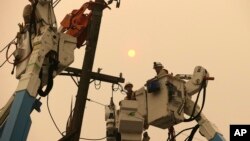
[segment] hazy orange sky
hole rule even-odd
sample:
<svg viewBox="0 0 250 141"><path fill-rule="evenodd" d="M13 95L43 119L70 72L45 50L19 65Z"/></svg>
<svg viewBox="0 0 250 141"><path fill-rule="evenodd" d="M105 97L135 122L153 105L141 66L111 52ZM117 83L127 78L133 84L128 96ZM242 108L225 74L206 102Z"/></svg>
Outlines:
<svg viewBox="0 0 250 141"><path fill-rule="evenodd" d="M206 105L203 111L207 118L216 125L227 140L229 140L229 124L250 124L250 97L249 92L250 68L249 57L250 45L250 0L211 0L207 1L195 0L160 0L156 1L148 0L121 0L121 7L117 10L113 4L111 10L105 9L103 16L94 66L94 71L99 67L104 69L101 72L118 76L121 71L126 80L134 83L134 89L138 89L144 85L146 81L156 74L152 68L154 60L162 62L166 69L175 74L180 73L184 73L191 74L195 66L200 65L205 67L211 75L215 77L215 81L210 82L207 89ZM75 96L77 89L71 79L66 77L58 76L55 80L55 84L50 96L50 105L51 111L61 131L64 131L70 108L71 98ZM1 11L0 18L0 46L3 47L15 36L18 29L17 23L23 22L22 17L22 13L23 7L29 2L26 0L8 0L1 3L0 7ZM60 136L53 124L48 114L46 106L46 99L43 97L42 113L32 112L32 126L28 138L29 141L51 141L58 140ZM88 102L85 111L85 116L81 136L87 138L100 138L105 136L104 107L93 103ZM18 82L10 73L12 69L12 65L5 65L0 71L0 108L4 105L15 90ZM111 94L111 85L103 82L100 90L95 90L94 85L90 85L89 98L95 100L104 104L108 104ZM59 23L65 15L73 9L78 8L86 1L74 0L64 0L54 9ZM168 131L159 129L151 126L148 131L152 141L160 140L158 141L166 140ZM75 63L71 66L81 68L84 52L83 48L75 50ZM187 127L194 126L195 123L186 124L186 122L176 126L177 132ZM133 58L128 57L127 52L130 48L136 50L136 56ZM125 96L118 92L114 94L116 104ZM186 135L182 135L176 139L182 141L189 134L187 131ZM206 140L197 134L195 140ZM3 54L0 54L1 61L5 58Z"/></svg>

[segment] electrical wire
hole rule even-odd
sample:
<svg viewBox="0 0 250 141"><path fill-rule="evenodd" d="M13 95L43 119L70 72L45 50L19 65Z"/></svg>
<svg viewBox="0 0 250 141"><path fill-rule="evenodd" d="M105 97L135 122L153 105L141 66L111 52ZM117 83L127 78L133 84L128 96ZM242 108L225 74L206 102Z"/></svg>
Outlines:
<svg viewBox="0 0 250 141"><path fill-rule="evenodd" d="M6 60L3 64L2 63L0 67L2 67L6 62L7 61L11 64L15 65L14 66L14 67L19 64L23 62L24 61L29 58L32 53L33 47L32 49L31 36L32 26L35 22L34 19L36 6L38 2L39 1L36 1L33 6L33 10L32 10L30 22L32 24L29 27L29 38L30 42L29 40L30 48L31 50L27 56L26 56L21 60L14 60L14 62L10 62L9 59L14 53L14 52L9 56L8 57L8 52L11 44L15 44L17 45L16 41L15 43L15 39L17 39L17 37L16 37L6 46L1 50L0 49L0 53L7 48L6 55Z"/></svg>
<svg viewBox="0 0 250 141"><path fill-rule="evenodd" d="M9 50L12 44L13 44L17 45L15 44L17 43L13 42L10 44L9 45L7 48L6 53L6 59L10 64L14 64L16 62L10 62L9 59L14 53L14 52L10 54L12 55L9 55Z"/></svg>
<svg viewBox="0 0 250 141"><path fill-rule="evenodd" d="M33 22L35 21L33 21L34 19L35 9L38 2L38 1L34 3L33 8L31 15L31 17L30 21L31 25L29 27L29 38L30 50L31 50L27 56L26 56L21 60L14 60L14 62L13 63L9 61L9 59L14 53L14 52L9 56L8 57L8 53L10 46L10 45L15 43L16 46L17 44L18 43L14 42L17 37L16 37L4 48L0 51L1 52L6 48L7 48L6 55L6 60L0 67L2 67L2 66L7 60L9 63L14 65L13 69L12 74L14 73L14 67L19 64L23 62L24 61L29 58L32 53L33 47L32 49L31 36L31 31L33 30L31 30Z"/></svg>
<svg viewBox="0 0 250 141"><path fill-rule="evenodd" d="M9 44L8 44L3 48L0 50L0 54L2 52L7 48L6 55L6 60L0 65L0 69L6 62L9 62L11 64L17 65L29 58L30 54L31 56L32 50L32 46L31 49L31 50L29 54L20 61L17 62L13 61L15 62L10 62L9 59L14 53L15 52L11 53L12 54L8 56L8 52L11 44L16 43L14 42L17 37L14 38L14 39L9 42ZM62 1L60 0L55 0L57 1L53 2L53 8L57 6L57 4L58 4ZM35 3L34 5L36 8L37 3ZM34 11L34 9L32 12L33 15ZM28 33L31 34L31 33L32 32ZM31 24L30 27L31 29ZM29 44L31 45L31 43Z"/></svg>
<svg viewBox="0 0 250 141"><path fill-rule="evenodd" d="M49 94L47 97L47 108L51 119L58 132L63 136L64 136L62 132L61 132L54 119L51 113L49 106Z"/></svg>
<svg viewBox="0 0 250 141"><path fill-rule="evenodd" d="M199 128L200 125L198 124L196 125L195 125L190 134L188 138L188 141L192 141L196 132Z"/></svg>
<svg viewBox="0 0 250 141"><path fill-rule="evenodd" d="M199 117L203 109L205 104L206 92L206 85L207 87L206 82L207 81L203 80L199 91L192 111L192 114L191 114L189 119L184 119L184 122L189 122L194 120L198 117ZM194 116L196 107L197 105L200 94L200 93L203 88L203 98L202 105L200 111L197 113L198 114Z"/></svg>
<svg viewBox="0 0 250 141"><path fill-rule="evenodd" d="M98 104L105 107L106 105L101 103L88 98L85 100L87 100L94 103Z"/></svg>
<svg viewBox="0 0 250 141"><path fill-rule="evenodd" d="M102 140L107 138L108 137L104 137L102 138L93 139L87 138L81 138L79 139L86 140Z"/></svg>
<svg viewBox="0 0 250 141"><path fill-rule="evenodd" d="M14 60L14 62L13 63L8 60L9 63L15 65L15 66L21 63L29 58L32 53L32 49L28 54L29 55L25 56L22 60ZM9 48L8 47L6 54L6 59L7 57ZM9 56L9 57L14 54L14 52ZM15 44L16 44L16 43L15 42Z"/></svg>
<svg viewBox="0 0 250 141"><path fill-rule="evenodd" d="M62 134L66 132L67 131L61 132L54 119L51 113L49 106L49 94L47 97L47 107L50 117L52 120L54 125L59 133L63 136L66 136L64 135ZM102 140L108 138L106 137L93 139L89 138L85 138L82 137L78 139L85 140ZM104 104L100 103L90 99L86 99L89 101L96 103L100 105L105 106Z"/></svg>
<svg viewBox="0 0 250 141"><path fill-rule="evenodd" d="M10 57L15 53L13 52L12 54L8 56L7 52L6 55L6 60L0 65L0 69L6 62L9 62L11 64L15 64L9 61Z"/></svg>
<svg viewBox="0 0 250 141"><path fill-rule="evenodd" d="M69 127L72 120L72 116L74 113L74 108L72 108L73 104L73 96L71 99L71 104L70 113L67 119L66 128L67 131L68 126ZM66 131L65 131L62 133L66 133Z"/></svg>
<svg viewBox="0 0 250 141"><path fill-rule="evenodd" d="M189 127L191 128L187 128L182 130L175 135L172 139L174 139L178 136L183 132L193 129L195 127Z"/></svg>
<svg viewBox="0 0 250 141"><path fill-rule="evenodd" d="M56 0L55 2L54 0L52 7L54 8L62 1L60 0Z"/></svg>
<svg viewBox="0 0 250 141"><path fill-rule="evenodd" d="M187 136L184 141L188 141L189 140L189 136Z"/></svg>
<svg viewBox="0 0 250 141"><path fill-rule="evenodd" d="M47 96L47 106L49 114L52 120L54 125L58 131L63 137L64 135L62 134L66 132L64 131L65 132L61 132L54 119L51 113L49 106L49 96ZM187 128L181 131L172 138L175 138L180 135L185 135L188 137L183 141L189 141L187 140L191 137L186 135L187 134L181 134L185 131L190 130L196 128L194 127L190 127L192 128ZM107 137L93 139L89 138L84 138L82 137L79 139L84 140L103 140L107 138ZM96 101L89 99L85 99L87 100L94 103L98 104L102 106L106 106L106 105ZM112 84L112 92L113 90L116 90L117 92L117 88L115 89L114 88ZM201 139L195 137L193 138L201 141ZM138 118L138 117L133 116L133 117ZM112 95L113 97L113 94Z"/></svg>
<svg viewBox="0 0 250 141"><path fill-rule="evenodd" d="M188 137L183 141L187 141L190 135L188 135L182 132L184 132L189 130L193 130L197 125L196 126L184 129L177 133L173 138L174 140L177 136L182 135L184 135ZM201 141L203 140L196 137L192 137L197 140ZM170 141L172 141L171 139Z"/></svg>
<svg viewBox="0 0 250 141"><path fill-rule="evenodd" d="M61 135L64 136L63 134L58 127L50 111L49 104L49 96L47 96L47 106L49 114L56 128ZM180 135L185 131L186 131L196 128L194 127L190 127L192 128L187 128L181 131L172 138L175 138ZM84 140L103 140L107 138L107 137L93 139L89 138L84 138L82 137L79 139ZM113 98L113 93L114 91L118 91L120 88L120 87L119 83L117 88L114 88L114 83L112 86L112 96ZM106 105L96 101L89 99L85 99L87 100L94 103L98 104L102 106L106 106ZM184 141L188 141L190 137L191 136L188 136L185 134L187 137ZM201 139L194 137L195 139L200 140L201 140Z"/></svg>
<svg viewBox="0 0 250 141"><path fill-rule="evenodd" d="M6 59L0 66L0 68L7 62L11 63L9 64L14 64L14 62L11 62L9 61L10 57L15 53L13 52L9 55L8 53L11 45L14 44L16 45L15 39L18 37L15 37L12 41L8 43L5 47L0 50L0 53L4 51L6 49L7 49L5 55Z"/></svg>
<svg viewBox="0 0 250 141"><path fill-rule="evenodd" d="M0 50L0 53L4 51L8 46L14 42L17 37L16 37L10 41L5 47Z"/></svg>
<svg viewBox="0 0 250 141"><path fill-rule="evenodd" d="M194 136L194 140L200 141L204 141L202 139L195 137ZM180 134L180 135L188 137L190 135L188 135L184 133Z"/></svg>

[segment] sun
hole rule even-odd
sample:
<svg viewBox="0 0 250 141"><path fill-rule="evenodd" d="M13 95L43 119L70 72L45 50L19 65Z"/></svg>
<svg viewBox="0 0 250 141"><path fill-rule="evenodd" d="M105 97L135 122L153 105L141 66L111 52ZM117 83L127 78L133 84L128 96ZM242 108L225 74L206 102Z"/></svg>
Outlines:
<svg viewBox="0 0 250 141"><path fill-rule="evenodd" d="M135 50L131 49L128 51L128 56L132 58L135 57L136 53Z"/></svg>

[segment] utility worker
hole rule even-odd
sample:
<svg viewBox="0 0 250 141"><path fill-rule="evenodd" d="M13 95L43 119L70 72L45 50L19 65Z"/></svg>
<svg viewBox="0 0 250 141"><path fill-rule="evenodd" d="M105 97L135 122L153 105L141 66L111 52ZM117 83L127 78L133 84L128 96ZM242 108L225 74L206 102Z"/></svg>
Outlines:
<svg viewBox="0 0 250 141"><path fill-rule="evenodd" d="M35 3L39 0L29 0L30 4L28 4L24 7L23 12L23 14L24 24L19 24L20 32L20 33L24 33L24 32L28 31L31 33L29 34L37 33L37 32L41 25L36 21L35 6L36 4Z"/></svg>
<svg viewBox="0 0 250 141"><path fill-rule="evenodd" d="M164 69L164 66L159 62L154 62L154 66L153 66L157 74L157 76L161 76L167 74L168 74L168 70ZM167 141L176 141L175 138L175 130L173 126L172 126L168 128L169 132L168 134L168 138ZM172 72L171 75L173 75Z"/></svg>
<svg viewBox="0 0 250 141"><path fill-rule="evenodd" d="M154 62L153 65L154 70L155 69L157 76L164 75L164 74L168 74L168 70L164 69L164 66L159 62Z"/></svg>
<svg viewBox="0 0 250 141"><path fill-rule="evenodd" d="M31 20L31 18L35 18L30 16L32 16L33 6L37 1L38 0L29 0L30 4L29 4L25 6L23 11L24 25L29 25Z"/></svg>
<svg viewBox="0 0 250 141"><path fill-rule="evenodd" d="M125 100L136 100L135 94L133 90L133 84L129 82L127 82L124 87L124 88L126 91L127 97L126 95Z"/></svg>
<svg viewBox="0 0 250 141"><path fill-rule="evenodd" d="M32 11L32 7L29 3L28 5L26 5L23 11L24 24L26 25L30 23L30 19Z"/></svg>

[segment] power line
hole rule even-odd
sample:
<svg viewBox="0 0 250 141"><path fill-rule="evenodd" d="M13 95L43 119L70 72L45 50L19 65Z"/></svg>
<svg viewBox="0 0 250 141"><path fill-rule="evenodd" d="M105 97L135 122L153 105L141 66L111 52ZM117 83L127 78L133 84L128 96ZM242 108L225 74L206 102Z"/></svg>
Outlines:
<svg viewBox="0 0 250 141"><path fill-rule="evenodd" d="M49 96L47 96L47 107L50 117L53 122L54 125L59 133L63 136L64 136L62 132L61 132L54 119L51 113L49 106ZM174 138L175 138L180 135L188 137L186 139L186 141L189 137L190 136L182 132L193 129L195 127L191 127L186 129L185 129L179 132ZM108 137L98 138L93 139L91 138L83 138L83 137L79 139L84 140L102 140L107 138ZM106 106L106 105L96 101L88 98L89 99L85 99L87 100L94 103L102 106ZM200 141L204 141L202 139L195 137L194 136L194 140ZM114 89L113 90L114 92Z"/></svg>
<svg viewBox="0 0 250 141"><path fill-rule="evenodd" d="M184 131L185 130L185 131L193 129L193 127L189 128L183 130L178 133L175 137L179 136L180 135L184 136L189 137L189 135L185 133L183 133ZM203 140L197 137L194 137L194 140L203 141ZM177 132L178 132L178 131L177 130Z"/></svg>
<svg viewBox="0 0 250 141"><path fill-rule="evenodd" d="M47 97L47 107L50 117L53 122L54 125L59 133L63 136L64 136L63 133L64 132L61 132L52 115L49 107L49 94ZM81 138L79 139L86 140L102 140L106 138L107 137L102 137L104 138L98 138L94 139L88 138ZM105 105L96 101L89 99L87 99L87 100L95 103L100 105L105 106Z"/></svg>
<svg viewBox="0 0 250 141"><path fill-rule="evenodd" d="M62 132L61 132L54 119L51 113L49 106L49 96L47 96L47 107L50 117L53 122L54 125L59 133L63 136L64 136ZM188 137L185 139L188 139L189 135L188 135L182 132L193 129L193 127L190 128L188 128L181 131L174 137L176 137L180 135ZM93 139L91 138L83 138L83 137L79 139L84 140L101 140L106 139L106 137ZM90 99L86 99L89 101L102 106L106 106L106 105L96 101ZM194 140L200 141L204 141L202 139L195 137L194 136Z"/></svg>
<svg viewBox="0 0 250 141"><path fill-rule="evenodd" d="M81 138L79 139L86 140L102 140L107 138L108 137L104 137L102 138L95 139L85 138Z"/></svg>
<svg viewBox="0 0 250 141"><path fill-rule="evenodd" d="M61 1L62 0L57 0L54 2L53 3L52 7L55 8Z"/></svg>
<svg viewBox="0 0 250 141"><path fill-rule="evenodd" d="M97 104L105 107L106 105L101 103L88 98L87 99L85 99L89 101Z"/></svg>
<svg viewBox="0 0 250 141"><path fill-rule="evenodd" d="M59 133L63 136L64 136L62 132L61 132L54 119L51 113L49 106L49 94L47 97L47 107L50 117L53 122L54 125Z"/></svg>

